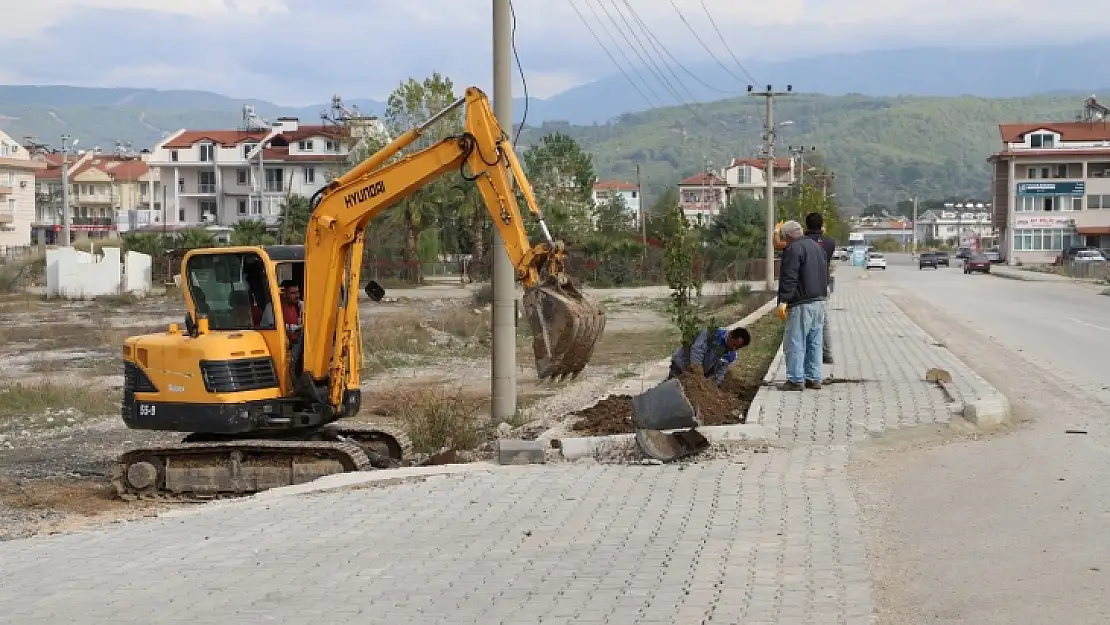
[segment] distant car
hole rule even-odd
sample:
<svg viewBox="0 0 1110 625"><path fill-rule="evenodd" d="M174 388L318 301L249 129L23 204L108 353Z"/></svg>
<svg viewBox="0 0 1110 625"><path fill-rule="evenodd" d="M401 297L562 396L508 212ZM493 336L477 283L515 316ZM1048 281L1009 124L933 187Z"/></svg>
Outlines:
<svg viewBox="0 0 1110 625"><path fill-rule="evenodd" d="M833 260L848 260L850 256L847 248L836 248L832 256Z"/></svg>
<svg viewBox="0 0 1110 625"><path fill-rule="evenodd" d="M1073 263L1082 263L1105 262L1105 258L1099 250L1093 249L1086 250L1081 250L1077 252L1072 260Z"/></svg>
<svg viewBox="0 0 1110 625"><path fill-rule="evenodd" d="M968 274L977 272L986 274L990 272L991 262L985 254L975 254L964 260L963 270L964 274Z"/></svg>
<svg viewBox="0 0 1110 625"><path fill-rule="evenodd" d="M881 254L873 253L868 256L865 265L865 270L876 269L880 269L885 270L887 267L886 258Z"/></svg>
<svg viewBox="0 0 1110 625"><path fill-rule="evenodd" d="M950 256L948 252L944 251L935 252L937 258L937 262L938 266L950 267Z"/></svg>
<svg viewBox="0 0 1110 625"><path fill-rule="evenodd" d="M990 262L994 264L998 264L1002 262L1001 253L996 249L984 251L982 255L987 258Z"/></svg>
<svg viewBox="0 0 1110 625"><path fill-rule="evenodd" d="M967 259L973 255L971 248L967 247L960 247L957 251L956 258L961 259Z"/></svg>
<svg viewBox="0 0 1110 625"><path fill-rule="evenodd" d="M938 269L938 260L936 254L932 252L924 252L919 255L919 270L929 267L933 268L934 270Z"/></svg>

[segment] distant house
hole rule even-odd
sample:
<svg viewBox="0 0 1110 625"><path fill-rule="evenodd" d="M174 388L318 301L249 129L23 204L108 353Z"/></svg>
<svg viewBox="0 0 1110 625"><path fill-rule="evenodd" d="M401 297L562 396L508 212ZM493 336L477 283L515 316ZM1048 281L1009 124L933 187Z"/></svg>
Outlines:
<svg viewBox="0 0 1110 625"><path fill-rule="evenodd" d="M594 205L598 206L616 196L620 196L632 215L639 221L641 213L640 189L634 184L613 180L599 180L593 185L592 196Z"/></svg>
<svg viewBox="0 0 1110 625"><path fill-rule="evenodd" d="M726 180L710 172L700 172L681 180L678 184L678 192L680 205L684 215L691 224L708 224L724 209L727 203L726 198L727 185Z"/></svg>
<svg viewBox="0 0 1110 625"><path fill-rule="evenodd" d="M766 191L766 160L757 158L734 158L722 172L728 188L727 195L727 201L731 201L733 197L741 196L756 199L764 199ZM795 181L796 171L795 160L791 158L779 158L774 160L774 179L773 183L776 197L783 196Z"/></svg>
<svg viewBox="0 0 1110 625"><path fill-rule="evenodd" d="M35 217L35 172L46 167L44 162L33 158L27 149L0 130L0 248L19 247L31 245L31 225Z"/></svg>

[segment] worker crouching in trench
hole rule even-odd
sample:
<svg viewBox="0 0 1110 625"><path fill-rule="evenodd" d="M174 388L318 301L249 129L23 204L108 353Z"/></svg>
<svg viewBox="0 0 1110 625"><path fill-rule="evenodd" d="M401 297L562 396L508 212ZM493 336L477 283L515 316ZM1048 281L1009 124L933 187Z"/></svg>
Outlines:
<svg viewBox="0 0 1110 625"><path fill-rule="evenodd" d="M681 345L672 356L668 379L674 378L689 370L705 376L720 386L724 379L728 369L737 360L737 352L750 344L751 340L750 332L743 328L730 329L720 328L713 330L707 328L699 333L688 349Z"/></svg>

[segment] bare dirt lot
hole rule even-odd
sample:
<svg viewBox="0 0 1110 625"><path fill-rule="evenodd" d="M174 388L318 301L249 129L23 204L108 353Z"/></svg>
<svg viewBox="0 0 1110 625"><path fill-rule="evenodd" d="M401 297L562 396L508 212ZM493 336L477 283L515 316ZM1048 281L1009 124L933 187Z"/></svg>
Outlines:
<svg viewBox="0 0 1110 625"><path fill-rule="evenodd" d="M0 540L75 528L85 524L156 514L165 505L117 501L107 484L112 458L132 446L179 441L184 434L127 430L118 415L122 379L121 346L127 336L165 330L167 324L184 319L180 296L173 294L138 301L122 298L88 302L67 302L26 295L0 297L0 465ZM444 446L473 450L511 428L518 435L533 434L566 421L568 414L594 404L621 380L638 374L651 362L667 357L676 343L658 287L595 293L607 310L608 325L590 365L578 379L556 384L536 380L526 322L519 325L517 381L520 415L513 423L497 424L488 421L489 370L489 309L475 295L477 288L429 288L401 290L386 302L362 304L364 352L363 409L356 421L400 424L410 433L417 451L434 451ZM755 296L742 292L718 294L711 304L722 318L737 318L752 308Z"/></svg>

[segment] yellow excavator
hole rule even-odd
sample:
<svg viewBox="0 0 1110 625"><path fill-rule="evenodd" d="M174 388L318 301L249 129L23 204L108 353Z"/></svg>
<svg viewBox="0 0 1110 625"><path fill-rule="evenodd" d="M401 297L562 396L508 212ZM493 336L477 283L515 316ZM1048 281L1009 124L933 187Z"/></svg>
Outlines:
<svg viewBox="0 0 1110 625"><path fill-rule="evenodd" d="M186 309L184 328L172 323L166 332L126 338L123 348L125 382L121 413L128 428L188 433L181 443L130 450L118 457L112 481L121 498L193 501L243 495L275 487L301 483L334 473L397 466L406 461L411 447L403 432L395 428L341 423L358 412L362 401L359 380L362 351L358 298L365 229L372 219L440 176L456 170L476 184L524 289L523 305L532 331L537 373L542 380L577 376L589 361L605 326L605 312L564 274L565 246L552 238L511 143L494 116L485 93L470 87L462 98L417 128L413 128L316 193L303 246L226 247L191 250L182 260L181 273ZM457 108L465 107L464 131L427 148L393 160L432 125ZM303 290L301 325L282 324L281 286ZM529 242L513 187L514 180L546 239L534 246ZM364 289L371 300L380 301L385 292L372 280Z"/></svg>

